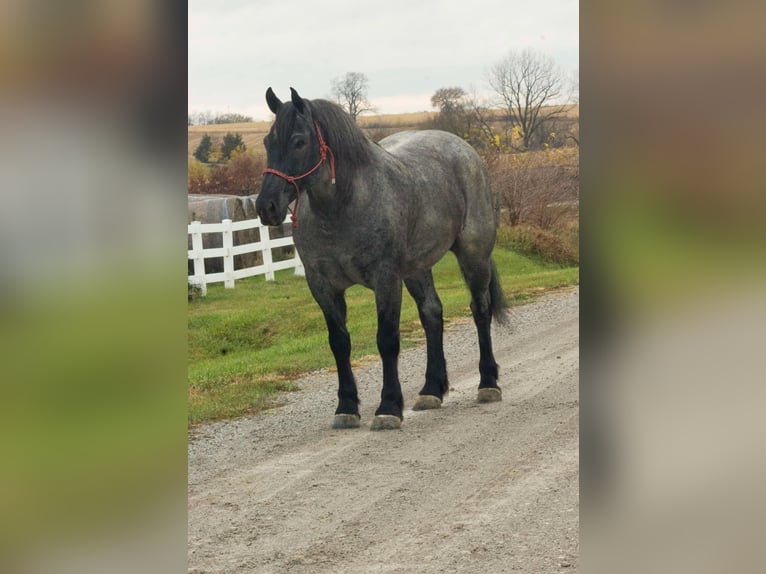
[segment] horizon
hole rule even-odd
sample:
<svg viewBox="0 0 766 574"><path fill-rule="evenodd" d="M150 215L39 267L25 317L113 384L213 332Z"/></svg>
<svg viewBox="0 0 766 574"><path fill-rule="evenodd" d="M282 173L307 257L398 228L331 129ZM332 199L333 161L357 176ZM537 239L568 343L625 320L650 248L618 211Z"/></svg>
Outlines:
<svg viewBox="0 0 766 574"><path fill-rule="evenodd" d="M187 127L197 127L205 125L230 125L238 123L251 123L272 122L274 119L274 114L269 111L269 117L265 118L258 118L237 110L196 109L187 111L190 116L201 113L209 112L214 116L228 114L239 114L251 118L251 120L246 122L217 123L203 124L195 124ZM380 116L403 115L412 114L410 115L423 114L434 114L438 113L438 109L431 106L427 109L406 111L380 111L375 105L376 109L370 112L364 112L360 114L359 118L368 118ZM551 105L557 105L570 106L574 107L579 106L579 101L561 103ZM488 108L494 110L503 110L502 106L499 105ZM316 99L329 99L327 98L313 98Z"/></svg>

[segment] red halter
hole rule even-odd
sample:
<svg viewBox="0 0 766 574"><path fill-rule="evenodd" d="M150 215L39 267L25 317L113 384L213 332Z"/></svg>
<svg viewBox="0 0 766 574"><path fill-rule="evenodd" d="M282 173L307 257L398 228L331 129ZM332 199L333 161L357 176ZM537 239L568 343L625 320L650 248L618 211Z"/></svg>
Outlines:
<svg viewBox="0 0 766 574"><path fill-rule="evenodd" d="M326 161L328 153L330 158L331 176L331 183L335 185L335 170L334 155L332 151L326 143L323 138L316 120L314 123L320 148L320 158L316 165L304 174L297 176L291 176L277 170L269 168L263 170L264 174L273 174L278 176L293 184L296 190L296 202L295 209L291 215L293 229L297 227L297 214L300 191L297 181L302 179L308 176L314 172Z"/></svg>

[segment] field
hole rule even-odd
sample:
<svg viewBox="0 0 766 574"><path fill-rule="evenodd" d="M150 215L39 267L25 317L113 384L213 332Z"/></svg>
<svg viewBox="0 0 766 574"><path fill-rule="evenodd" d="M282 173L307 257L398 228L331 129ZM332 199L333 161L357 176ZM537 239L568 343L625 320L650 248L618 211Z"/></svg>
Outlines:
<svg viewBox="0 0 766 574"><path fill-rule="evenodd" d="M191 159L204 134L208 133L214 140L222 138L228 132L237 133L241 135L248 150L253 150L255 154L265 157L265 152L262 141L271 127L271 121L224 124L216 124L188 127L188 157ZM369 133L382 128L398 131L406 129L416 129L434 115L428 112L419 112L417 113L375 115L363 116L359 118L359 125Z"/></svg>
<svg viewBox="0 0 766 574"><path fill-rule="evenodd" d="M241 135L248 150L252 150L257 155L265 157L265 152L262 141L270 128L272 121L224 124L214 124L188 127L188 157L191 159L204 134L208 133L214 140L222 138L227 132L237 133ZM364 115L359 117L358 122L360 127L376 140L382 135L408 129L421 129L435 116L435 112L425 112L394 114ZM579 115L579 106L574 106L567 112L567 116L572 117ZM497 118L500 114L500 110L495 110L490 114ZM500 124L499 119L492 124Z"/></svg>

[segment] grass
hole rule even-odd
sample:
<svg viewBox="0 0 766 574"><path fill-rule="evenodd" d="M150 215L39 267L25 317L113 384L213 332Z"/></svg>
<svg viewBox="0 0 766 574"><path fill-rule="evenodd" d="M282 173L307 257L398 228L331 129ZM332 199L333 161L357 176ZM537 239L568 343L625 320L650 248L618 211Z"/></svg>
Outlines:
<svg viewBox="0 0 766 574"><path fill-rule="evenodd" d="M294 276L290 270L277 273L276 281L266 282L260 277L239 281L235 289L226 289L218 284L209 287L207 296L191 302L188 308L188 380L189 423L193 424L251 413L278 404L280 392L294 390L291 380L299 374L335 365L328 343L322 312L311 296L303 278ZM579 281L579 269L544 262L497 247L494 256L508 300L512 303L526 300L541 290L575 284ZM356 285L347 291L348 326L352 341L352 362L376 354L376 316L373 292ZM470 317L469 296L454 257L450 254L434 268L435 281L447 319ZM405 295L401 315L402 348L412 347L423 340L416 307L409 295Z"/></svg>

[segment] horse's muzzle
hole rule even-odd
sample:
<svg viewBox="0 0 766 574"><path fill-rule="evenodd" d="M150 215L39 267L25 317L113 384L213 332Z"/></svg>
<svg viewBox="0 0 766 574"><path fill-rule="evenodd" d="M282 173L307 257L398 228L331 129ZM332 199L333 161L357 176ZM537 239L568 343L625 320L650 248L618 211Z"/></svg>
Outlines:
<svg viewBox="0 0 766 574"><path fill-rule="evenodd" d="M281 211L273 200L263 200L259 197L256 202L256 211L262 223L269 226L275 226L281 224L284 218L284 214L278 213Z"/></svg>

